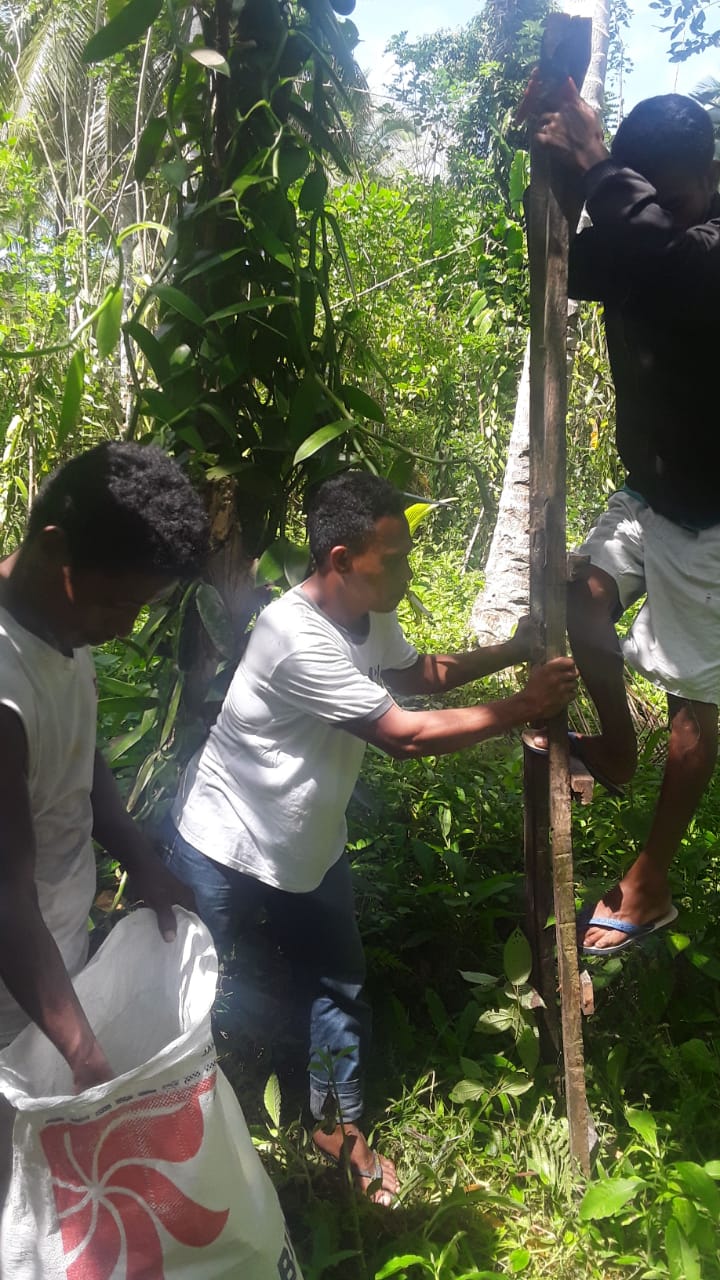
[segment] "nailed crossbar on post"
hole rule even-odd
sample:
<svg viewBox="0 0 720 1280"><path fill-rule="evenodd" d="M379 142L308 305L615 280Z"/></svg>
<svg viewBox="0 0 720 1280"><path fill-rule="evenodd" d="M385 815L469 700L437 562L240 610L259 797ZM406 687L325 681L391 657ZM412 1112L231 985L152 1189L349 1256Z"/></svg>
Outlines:
<svg viewBox="0 0 720 1280"><path fill-rule="evenodd" d="M544 630L547 659L565 654L567 562L566 533L567 293L568 225L552 193L549 153L534 142L531 146L531 179L527 203L531 314L530 375L530 610ZM563 711L548 724L549 764L526 750L525 767L526 822L525 827L526 879L531 916L530 929L535 961L535 977L549 1011L545 1028L554 1042L557 1037L552 949L546 925L551 871L556 929L562 1044L571 1153L585 1173L589 1171L588 1113L585 1084L580 984L576 937L567 716ZM590 20L555 13L546 20L541 59L541 78L570 73L580 86L590 57Z"/></svg>

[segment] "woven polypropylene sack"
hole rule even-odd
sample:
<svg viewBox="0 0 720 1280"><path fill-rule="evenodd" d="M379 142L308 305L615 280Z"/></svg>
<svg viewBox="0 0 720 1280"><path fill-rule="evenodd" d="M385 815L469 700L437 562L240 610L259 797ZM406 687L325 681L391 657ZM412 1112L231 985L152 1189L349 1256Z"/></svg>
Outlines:
<svg viewBox="0 0 720 1280"><path fill-rule="evenodd" d="M17 1111L13 1135L13 1169L0 1235L0 1276L8 1280L302 1280L276 1194L252 1144L239 1103L217 1064L209 1017L217 982L217 959L209 933L195 915L178 909L176 941L164 943L153 912L141 910L121 921L73 985L116 1075L111 1082L74 1095L69 1067L37 1027L28 1027L0 1057L0 1090Z"/></svg>

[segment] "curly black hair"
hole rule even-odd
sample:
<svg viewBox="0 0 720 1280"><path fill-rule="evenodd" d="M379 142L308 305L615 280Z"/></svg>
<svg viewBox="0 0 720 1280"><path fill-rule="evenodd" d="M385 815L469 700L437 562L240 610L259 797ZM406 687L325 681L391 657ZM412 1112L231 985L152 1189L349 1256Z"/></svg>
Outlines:
<svg viewBox="0 0 720 1280"><path fill-rule="evenodd" d="M385 479L366 472L348 471L332 477L319 486L310 503L307 523L311 554L316 565L323 567L333 547L345 546L354 551L361 551L372 536L376 522L384 516L403 516L406 503L404 495Z"/></svg>
<svg viewBox="0 0 720 1280"><path fill-rule="evenodd" d="M178 465L159 448L131 443L105 442L71 459L47 477L41 486L30 511L26 536L29 542L41 529L53 525L64 530L73 566L111 573L138 572L187 579L197 576L208 553L209 524L201 500Z"/></svg>
<svg viewBox="0 0 720 1280"><path fill-rule="evenodd" d="M692 99L683 95L671 93L652 97L637 104L620 125L611 146L612 157L618 164L635 170L651 180L669 172L675 172L694 177L703 177L708 171L714 157L714 136L712 123L706 110Z"/></svg>

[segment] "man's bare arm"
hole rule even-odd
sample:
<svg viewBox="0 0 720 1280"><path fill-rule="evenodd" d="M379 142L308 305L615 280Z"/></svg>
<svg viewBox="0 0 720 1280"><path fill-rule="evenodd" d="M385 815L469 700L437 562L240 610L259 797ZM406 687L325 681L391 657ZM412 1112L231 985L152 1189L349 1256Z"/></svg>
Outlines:
<svg viewBox="0 0 720 1280"><path fill-rule="evenodd" d="M514 634L508 641L456 654L436 655L421 655L412 667L401 670L388 670L383 672L383 681L395 692L408 695L446 692L509 667L532 660L537 656L539 637L535 627L528 618L522 618Z"/></svg>
<svg viewBox="0 0 720 1280"><path fill-rule="evenodd" d="M27 779L27 744L21 720L10 708L0 705L0 976L12 995L28 1015L44 1032L68 1062L77 1088L83 1089L111 1078L112 1072L79 1001L57 946L41 915L34 881L35 841Z"/></svg>
<svg viewBox="0 0 720 1280"><path fill-rule="evenodd" d="M469 747L534 720L543 720L559 712L575 696L577 688L577 674L572 658L558 658L533 671L524 690L506 699L467 707L414 712L405 710L395 705L375 720L364 719L346 722L340 727L398 759L447 754Z"/></svg>
<svg viewBox="0 0 720 1280"><path fill-rule="evenodd" d="M111 771L100 752L96 750L92 793L93 823L93 835L99 844L129 872L136 895L156 911L159 929L167 942L175 938L176 926L173 904L184 906L189 910L195 910L194 897L191 890L177 879L164 865L156 853L150 840L128 813Z"/></svg>

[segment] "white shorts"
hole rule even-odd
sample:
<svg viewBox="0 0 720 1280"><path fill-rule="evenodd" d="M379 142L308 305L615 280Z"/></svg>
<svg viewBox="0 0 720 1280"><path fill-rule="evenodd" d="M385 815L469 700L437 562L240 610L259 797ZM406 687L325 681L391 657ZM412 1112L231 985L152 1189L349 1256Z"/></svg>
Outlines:
<svg viewBox="0 0 720 1280"><path fill-rule="evenodd" d="M645 594L645 601L622 647L627 664L668 693L687 699L712 704L720 703L720 524L698 532L685 529L653 511L646 503L624 490L612 495L607 509L594 526L578 552L589 556L592 564L608 573L616 582L623 611Z"/></svg>

